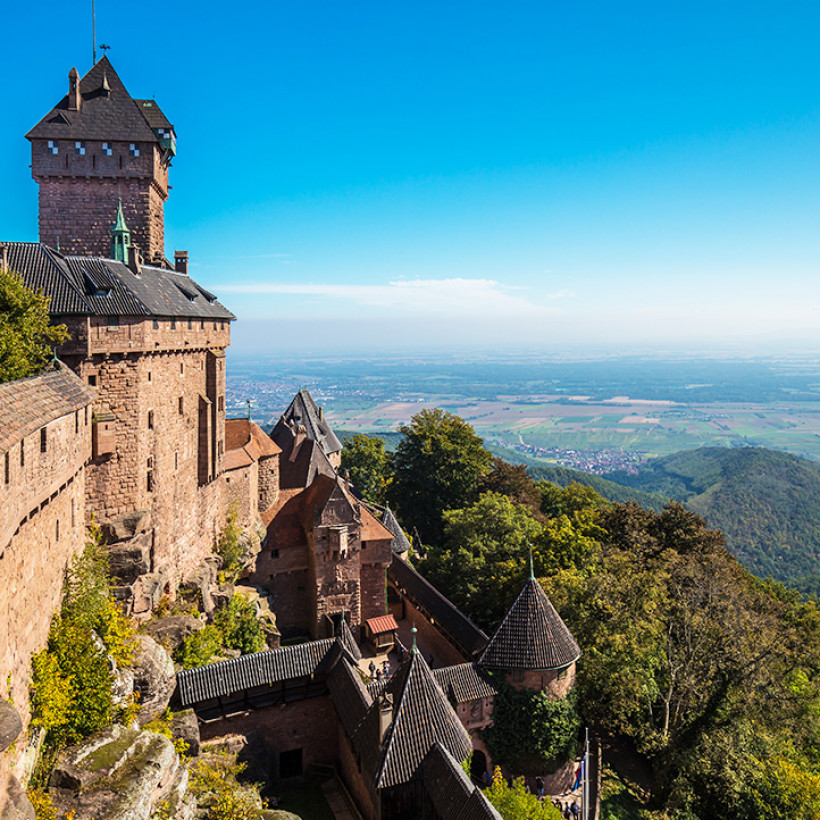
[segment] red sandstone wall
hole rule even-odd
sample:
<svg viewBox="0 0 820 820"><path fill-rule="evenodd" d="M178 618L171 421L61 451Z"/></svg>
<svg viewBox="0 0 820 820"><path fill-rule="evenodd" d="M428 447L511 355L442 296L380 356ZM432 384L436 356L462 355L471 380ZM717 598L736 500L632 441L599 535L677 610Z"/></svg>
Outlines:
<svg viewBox="0 0 820 820"><path fill-rule="evenodd" d="M112 157L102 153L102 142L85 141L85 156L76 153L73 141L58 141L58 155L48 153L46 139L32 142L32 174L39 187L40 241L55 247L59 244L62 253L106 257L110 255L110 228L115 220L118 201L122 201L126 223L132 234L132 242L140 248L145 259L151 260L164 255L164 203L168 195L168 171L160 162L158 147L147 143L140 144L140 157L131 157L128 143L112 143Z"/></svg>
<svg viewBox="0 0 820 820"><path fill-rule="evenodd" d="M506 676L507 681L514 689L548 690L553 698L558 699L566 697L574 685L575 681L575 662L563 670L528 671L524 672L522 681L514 681L511 675Z"/></svg>
<svg viewBox="0 0 820 820"><path fill-rule="evenodd" d="M276 455L260 459L259 466L259 491L258 506L260 511L263 512L267 510L277 502L279 495L279 455Z"/></svg>
<svg viewBox="0 0 820 820"><path fill-rule="evenodd" d="M204 345L223 346L228 344L229 328L221 322L186 321L159 320L156 330L151 319L129 320L109 330L105 319L92 318L88 342L93 355L76 366L80 377L89 382L94 379L101 398L96 410L114 414L116 453L96 459L88 469L88 512L101 521L136 510L151 509L154 531L154 564L168 569L171 592L182 577L196 567L211 550L224 521L225 507L219 479L224 445L224 421L225 361L220 350L216 357ZM212 456L211 481L200 485L200 396L210 399L208 414L217 421L206 438Z"/></svg>
<svg viewBox="0 0 820 820"><path fill-rule="evenodd" d="M201 736L203 741L230 736L244 738L247 744L264 743L270 763L270 774L275 780L278 776L278 757L280 753L299 748L303 750L302 755L303 771L312 765L332 766L338 758L338 719L330 696L321 696L287 704L283 707L274 707L247 712L239 716L201 725Z"/></svg>
<svg viewBox="0 0 820 820"><path fill-rule="evenodd" d="M83 510L85 484L82 462L75 462L76 476L53 497L46 496L40 500L47 505L37 510L36 494L29 496L36 511L20 528L9 544L0 551L0 692L11 695L25 725L29 719L28 699L31 655L45 647L52 615L60 606L65 569L72 557L83 548L85 537ZM11 693L6 692L6 684L10 674L11 678ZM59 520L59 540L56 532Z"/></svg>
<svg viewBox="0 0 820 820"><path fill-rule="evenodd" d="M363 622L370 618L386 614L386 588L385 567L380 564L367 564L361 566L361 617ZM371 544L379 542L368 542L368 548Z"/></svg>
<svg viewBox="0 0 820 820"><path fill-rule="evenodd" d="M429 663L429 655L432 650L434 660L434 667L436 668L464 663L470 659L463 657L459 651L442 636L413 605L411 601L405 598L404 603L405 618L418 629L419 642L426 647L426 659Z"/></svg>
<svg viewBox="0 0 820 820"><path fill-rule="evenodd" d="M368 788L353 750L341 724L339 724L339 736L338 740L339 756L339 767L342 778L357 806L364 820L375 820L376 814L374 803L374 797Z"/></svg>
<svg viewBox="0 0 820 820"><path fill-rule="evenodd" d="M236 509L238 517L238 523L245 528L258 519L258 488L259 470L257 461L247 466L225 472L222 477L224 484L224 505L226 510Z"/></svg>

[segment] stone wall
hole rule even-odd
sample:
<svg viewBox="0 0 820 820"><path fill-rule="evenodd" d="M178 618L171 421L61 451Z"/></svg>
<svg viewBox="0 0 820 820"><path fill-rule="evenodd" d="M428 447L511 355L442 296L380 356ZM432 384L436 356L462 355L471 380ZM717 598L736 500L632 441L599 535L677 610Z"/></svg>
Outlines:
<svg viewBox="0 0 820 820"><path fill-rule="evenodd" d="M164 253L164 203L168 195L168 168L161 161L158 146L147 143L140 145L140 156L131 156L129 143L112 142L112 156L103 153L101 141L85 141L85 155L77 155L73 141L57 141L58 155L48 153L47 140L34 140L32 144L32 175L39 186L40 241L69 255L110 256L110 229L115 220L118 202L122 201L124 216L132 235L132 242L140 248L146 260L160 259Z"/></svg>
<svg viewBox="0 0 820 820"><path fill-rule="evenodd" d="M361 567L361 615L362 623L371 618L386 614L386 579L385 575L386 565L380 563L374 564L365 562ZM367 542L368 551L374 548L384 542ZM388 552L390 549L390 542L386 542Z"/></svg>
<svg viewBox="0 0 820 820"><path fill-rule="evenodd" d="M369 788L362 773L360 763L340 722L338 743L339 753L339 768L341 776L356 805L364 820L375 820L376 816L375 802L377 798L373 789Z"/></svg>
<svg viewBox="0 0 820 820"><path fill-rule="evenodd" d="M225 358L221 350L204 348L203 344L227 345L229 330L225 321L146 319L120 321L109 328L105 319L93 318L88 327L89 356L73 365L85 382L96 385L101 397L95 409L98 419L109 419L113 432L112 452L97 452L88 472L87 514L102 522L138 510L150 510L153 529L152 571L161 566L167 571L169 592L210 553L223 523L226 508L219 481L224 447Z"/></svg>
<svg viewBox="0 0 820 820"><path fill-rule="evenodd" d="M425 646L428 654L432 653L434 661L432 665L436 668L464 663L469 660L462 655L426 618L412 603L409 599L405 598L402 602L403 609L401 614L414 626L418 629L418 637L419 643Z"/></svg>
<svg viewBox="0 0 820 820"><path fill-rule="evenodd" d="M259 461L258 498L258 505L261 513L269 509L277 502L279 495L279 455L261 458Z"/></svg>
<svg viewBox="0 0 820 820"><path fill-rule="evenodd" d="M222 476L224 484L224 502L226 510L236 510L238 523L243 527L248 527L257 520L259 510L258 505L259 463L254 461L248 465L225 471Z"/></svg>
<svg viewBox="0 0 820 820"><path fill-rule="evenodd" d="M553 698L558 699L566 697L574 686L575 680L576 665L573 663L563 669L559 670L525 671L518 681L510 673L506 677L507 682L514 688L520 690L525 689L541 691L548 690Z"/></svg>
<svg viewBox="0 0 820 820"><path fill-rule="evenodd" d="M11 696L26 725L29 719L28 699L31 655L45 647L52 616L60 606L65 570L72 557L82 550L85 540L85 530L83 513L85 489L84 472L81 464L75 475L51 496L45 496L38 505L31 496L35 508L0 555L0 692ZM10 675L11 691L5 689Z"/></svg>
<svg viewBox="0 0 820 820"><path fill-rule="evenodd" d="M232 746L236 746L236 738L240 738L241 744L259 750L269 777L274 780L279 778L280 753L302 748L302 767L304 772L312 765L332 766L338 758L338 719L331 698L326 695L289 703L285 705L246 712L236 716L200 725L202 742L230 737Z"/></svg>

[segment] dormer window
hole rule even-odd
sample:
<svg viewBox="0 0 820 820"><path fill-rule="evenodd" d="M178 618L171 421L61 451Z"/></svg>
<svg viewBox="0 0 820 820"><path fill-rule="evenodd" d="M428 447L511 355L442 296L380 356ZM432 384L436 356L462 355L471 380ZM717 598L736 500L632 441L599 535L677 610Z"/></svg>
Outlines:
<svg viewBox="0 0 820 820"><path fill-rule="evenodd" d="M58 145L57 141L53 140L48 140L48 153L54 155L58 155Z"/></svg>
<svg viewBox="0 0 820 820"><path fill-rule="evenodd" d="M112 144L109 142L102 142L102 148L103 154L107 156L112 156L113 152Z"/></svg>
<svg viewBox="0 0 820 820"><path fill-rule="evenodd" d="M75 153L80 156L85 155L86 151L85 147L85 143L81 141L75 141Z"/></svg>
<svg viewBox="0 0 820 820"><path fill-rule="evenodd" d="M130 143L129 148L130 155L134 157L139 157L140 153L139 144L137 143Z"/></svg>

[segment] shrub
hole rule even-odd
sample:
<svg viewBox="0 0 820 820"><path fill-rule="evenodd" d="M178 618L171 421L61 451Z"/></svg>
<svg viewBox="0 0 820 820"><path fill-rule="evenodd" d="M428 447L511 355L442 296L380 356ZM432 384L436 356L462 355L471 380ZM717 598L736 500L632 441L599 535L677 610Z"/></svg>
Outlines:
<svg viewBox="0 0 820 820"><path fill-rule="evenodd" d="M485 790L485 795L505 820L560 820L561 814L559 810L548 801L540 801L536 795L527 792L524 778L520 777L513 781L513 785L509 787L502 774L500 767L496 767L494 773L491 785Z"/></svg>
<svg viewBox="0 0 820 820"><path fill-rule="evenodd" d="M189 635L180 646L175 654L175 658L185 669L189 669L205 665L210 662L211 658L220 651L222 643L220 631L214 625L207 625L202 629Z"/></svg>
<svg viewBox="0 0 820 820"><path fill-rule="evenodd" d="M257 820L266 803L259 797L257 784L241 784L240 779L245 770L245 765L236 763L233 757L226 756L222 759L197 762L191 769L189 789L196 798L199 810L204 810L206 820Z"/></svg>
<svg viewBox="0 0 820 820"><path fill-rule="evenodd" d="M264 634L257 619L254 605L238 592L232 598L227 607L218 612L215 619L216 626L220 630L224 646L240 650L244 654L256 652L262 649L265 644Z"/></svg>
<svg viewBox="0 0 820 820"><path fill-rule="evenodd" d="M228 578L235 581L241 568L242 548L239 539L242 529L238 522L238 512L235 503L228 512L225 525L221 533L216 546L216 552L223 560L223 571Z"/></svg>

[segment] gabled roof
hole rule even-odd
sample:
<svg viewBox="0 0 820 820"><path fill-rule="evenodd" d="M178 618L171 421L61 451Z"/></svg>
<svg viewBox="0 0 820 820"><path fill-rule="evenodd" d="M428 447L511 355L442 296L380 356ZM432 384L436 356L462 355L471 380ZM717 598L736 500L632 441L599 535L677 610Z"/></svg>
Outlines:
<svg viewBox="0 0 820 820"><path fill-rule="evenodd" d="M336 476L336 472L318 443L308 438L297 443L292 430L285 424L278 424L271 433L271 437L282 450L280 461L280 488L285 489L300 489L308 487L317 475Z"/></svg>
<svg viewBox="0 0 820 820"><path fill-rule="evenodd" d="M425 789L431 800L439 817L449 820L502 820L501 815L489 802L481 790L473 784L459 763L442 744L436 742L424 760L423 767L423 778Z"/></svg>
<svg viewBox="0 0 820 820"><path fill-rule="evenodd" d="M286 680L315 674L336 642L335 637L323 640L251 654L189 670L178 672L177 679L181 703L185 707L207 700Z"/></svg>
<svg viewBox="0 0 820 820"><path fill-rule="evenodd" d="M393 718L383 740L380 764L376 773L375 784L377 788L384 788L407 782L420 774L422 764L429 751L437 741L458 760L465 760L473 750L469 735L451 707L421 654L414 650L399 668L384 690L393 696ZM370 709L376 710L380 708L377 701Z"/></svg>
<svg viewBox="0 0 820 820"><path fill-rule="evenodd" d="M478 667L475 662L434 669L433 674L442 689L452 701L458 704L470 701L493 696L497 693L497 689L487 672Z"/></svg>
<svg viewBox="0 0 820 820"><path fill-rule="evenodd" d="M361 521L362 525L361 536L361 541L384 541L392 539L392 534L370 511L365 504L361 504L360 509Z"/></svg>
<svg viewBox="0 0 820 820"><path fill-rule="evenodd" d="M97 140L154 143L159 141L141 108L129 94L107 57L103 57L80 80L81 105L79 110L69 110L67 93L54 107L25 137L31 139ZM103 91L107 84L108 92Z"/></svg>
<svg viewBox="0 0 820 820"><path fill-rule="evenodd" d="M342 445L323 416L322 412L310 394L306 389L300 389L280 418L272 434L275 439L277 430L283 424L294 429L300 425L305 427L308 438L318 443L327 456L342 450Z"/></svg>
<svg viewBox="0 0 820 820"><path fill-rule="evenodd" d="M257 461L262 458L278 455L282 451L258 425L246 418L225 419L225 447L226 453L237 450L244 450L253 461Z"/></svg>
<svg viewBox="0 0 820 820"><path fill-rule="evenodd" d="M510 670L533 670L556 669L566 667L580 657L580 648L536 579L531 576L487 646L479 661L480 666Z"/></svg>
<svg viewBox="0 0 820 820"><path fill-rule="evenodd" d="M417 606L426 611L428 615L435 619L437 626L442 627L470 658L481 651L488 644L488 636L474 624L451 602L425 579L408 563L394 554L392 562L388 570L388 578L411 598Z"/></svg>
<svg viewBox="0 0 820 820"><path fill-rule="evenodd" d="M205 319L234 319L234 315L186 275L170 270L143 265L140 276L136 276L126 264L114 260L94 257L67 257L41 243L6 242L9 267L20 274L28 287L42 292L50 298L49 309L52 316L83 315L154 316Z"/></svg>
<svg viewBox="0 0 820 820"><path fill-rule="evenodd" d="M13 444L52 421L91 404L96 399L96 391L89 387L66 366L58 361L49 364L41 375L0 384L0 452L7 452Z"/></svg>
<svg viewBox="0 0 820 820"><path fill-rule="evenodd" d="M391 547L394 553L399 555L410 551L411 545L390 508L386 506L381 517L382 524L390 531L393 536Z"/></svg>

